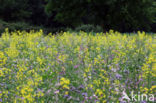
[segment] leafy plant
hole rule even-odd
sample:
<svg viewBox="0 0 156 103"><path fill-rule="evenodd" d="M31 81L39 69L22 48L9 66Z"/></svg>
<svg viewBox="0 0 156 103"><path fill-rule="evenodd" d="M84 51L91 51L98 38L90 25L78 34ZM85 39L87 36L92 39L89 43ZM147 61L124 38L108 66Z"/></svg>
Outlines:
<svg viewBox="0 0 156 103"><path fill-rule="evenodd" d="M103 31L102 27L101 27L97 25L97 26L89 24L86 24L79 26L75 28L75 31L80 32L78 31L91 32L103 32Z"/></svg>

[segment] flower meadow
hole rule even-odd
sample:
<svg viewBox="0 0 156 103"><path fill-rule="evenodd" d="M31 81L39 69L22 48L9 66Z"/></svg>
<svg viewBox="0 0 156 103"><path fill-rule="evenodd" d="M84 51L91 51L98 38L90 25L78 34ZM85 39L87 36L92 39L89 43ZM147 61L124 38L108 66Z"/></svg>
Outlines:
<svg viewBox="0 0 156 103"><path fill-rule="evenodd" d="M96 33L94 36L92 33L78 32L63 32L56 35L48 34L50 35L45 36L41 30L37 32L31 31L30 32L22 31L9 32L6 30L2 35L0 39L0 103L114 103L127 103L131 101L123 98L123 93L127 93L128 96L130 96L132 90L136 94L135 98L136 100L132 102L140 103L137 98L141 95L138 94L151 94L155 95L156 91L156 57L155 53L156 49L156 45L155 34L149 35L144 32L139 32L136 34L122 34L118 32L114 32L113 29L106 33ZM144 103L149 103L149 101L144 99Z"/></svg>

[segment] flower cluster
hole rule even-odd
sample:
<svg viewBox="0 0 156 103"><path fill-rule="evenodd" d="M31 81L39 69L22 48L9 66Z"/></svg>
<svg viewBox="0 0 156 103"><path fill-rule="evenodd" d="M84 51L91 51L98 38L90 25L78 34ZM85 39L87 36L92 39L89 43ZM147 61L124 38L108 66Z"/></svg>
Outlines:
<svg viewBox="0 0 156 103"><path fill-rule="evenodd" d="M0 39L0 103L69 103L73 103L77 102L84 103L119 103L128 102L124 100L121 94L124 92L129 95L131 91L135 91L136 93L140 93L154 94L156 89L155 81L156 73L156 69L155 52L156 48L155 43L155 34L151 35L147 34L144 32L139 32L136 34L128 35L130 34L122 34L118 32L111 31L104 33L96 33L94 36L93 33L78 32L66 32L55 35L50 34L46 36L44 35L42 30L36 32L32 31L28 32L24 31L18 31L10 33L6 28L6 32L3 33ZM134 101L128 101L130 102L134 102Z"/></svg>
<svg viewBox="0 0 156 103"><path fill-rule="evenodd" d="M63 88L68 89L69 89L70 80L63 77L60 79L60 84Z"/></svg>

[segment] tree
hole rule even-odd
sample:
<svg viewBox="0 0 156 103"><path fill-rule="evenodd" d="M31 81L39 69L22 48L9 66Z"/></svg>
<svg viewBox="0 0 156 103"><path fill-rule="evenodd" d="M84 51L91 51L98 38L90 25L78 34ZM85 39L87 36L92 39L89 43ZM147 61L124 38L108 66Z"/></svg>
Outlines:
<svg viewBox="0 0 156 103"><path fill-rule="evenodd" d="M0 9L0 18L1 18L7 21L14 20L19 20L17 21L21 20L25 20L24 19L29 17L31 15L31 11L29 11L26 9L30 6L27 5L28 0L0 0L0 6L1 4Z"/></svg>
<svg viewBox="0 0 156 103"><path fill-rule="evenodd" d="M76 26L81 24L82 23L88 23L101 25L106 29L113 29L121 31L125 31L142 30L149 30L150 28L150 24L154 22L155 18L156 10L156 6L154 5L155 1L153 0L72 0L74 1L68 0L48 0L48 4L46 6L46 10L49 15L53 15L56 21L60 22L63 24L70 26Z"/></svg>
<svg viewBox="0 0 156 103"><path fill-rule="evenodd" d="M78 25L82 23L82 19L83 17L86 13L87 8L86 7L86 2L87 4L86 0L71 0L73 1L69 0L50 0L47 5L46 8L47 13L51 15L51 16L55 16L55 20L62 23L66 25L74 26Z"/></svg>

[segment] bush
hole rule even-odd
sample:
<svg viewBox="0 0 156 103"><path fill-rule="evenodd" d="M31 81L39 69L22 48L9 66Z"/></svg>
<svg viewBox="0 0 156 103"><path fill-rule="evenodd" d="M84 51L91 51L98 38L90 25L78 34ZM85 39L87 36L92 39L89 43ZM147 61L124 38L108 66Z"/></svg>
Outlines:
<svg viewBox="0 0 156 103"><path fill-rule="evenodd" d="M102 27L101 27L97 25L97 26L89 24L86 24L79 26L75 28L75 31L80 32L78 31L91 32L103 32L103 31Z"/></svg>
<svg viewBox="0 0 156 103"><path fill-rule="evenodd" d="M10 32L17 30L24 31L22 30L28 31L32 30L39 31L41 28L43 30L44 34L47 34L51 32L54 33L63 31L67 31L65 27L59 28L48 28L41 26L37 26L31 25L27 23L23 22L15 22L17 23L13 22L6 22L2 20L0 20L0 36L1 34L1 33L5 31L5 28L8 28L9 29L9 33Z"/></svg>
<svg viewBox="0 0 156 103"><path fill-rule="evenodd" d="M0 20L0 35L2 33L4 29L5 29L3 25L5 22L4 22Z"/></svg>
<svg viewBox="0 0 156 103"><path fill-rule="evenodd" d="M8 28L9 29L9 33L10 32L17 30L23 31L23 30L27 31L34 30L36 31L42 29L44 30L45 29L41 26L33 26L24 22L15 22L17 23L13 22L7 22L0 20L0 34L5 31L5 28Z"/></svg>
<svg viewBox="0 0 156 103"><path fill-rule="evenodd" d="M0 33L4 32L6 27L7 28L10 30L8 31L22 30L20 31L24 30L28 31L29 30L33 30L31 29L35 30L40 28L38 27L30 26L29 24L22 22L15 22L17 23L11 22L7 22L0 20Z"/></svg>

